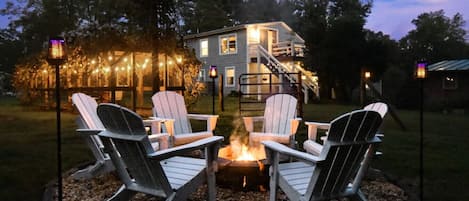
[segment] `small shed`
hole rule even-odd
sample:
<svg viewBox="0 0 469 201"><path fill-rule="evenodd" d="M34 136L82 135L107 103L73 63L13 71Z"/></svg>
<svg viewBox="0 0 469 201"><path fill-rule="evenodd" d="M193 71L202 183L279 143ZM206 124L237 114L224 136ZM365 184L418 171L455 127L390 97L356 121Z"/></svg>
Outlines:
<svg viewBox="0 0 469 201"><path fill-rule="evenodd" d="M426 102L431 109L439 109L461 111L469 112L469 59L463 59L461 60L446 60L435 63L428 66L428 79L425 84L425 86L427 93Z"/></svg>

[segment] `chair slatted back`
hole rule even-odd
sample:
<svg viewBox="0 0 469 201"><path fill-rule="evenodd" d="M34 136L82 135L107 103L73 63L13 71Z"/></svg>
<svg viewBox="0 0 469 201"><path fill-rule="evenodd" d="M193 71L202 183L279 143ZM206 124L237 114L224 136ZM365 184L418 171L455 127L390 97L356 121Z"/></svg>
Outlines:
<svg viewBox="0 0 469 201"><path fill-rule="evenodd" d="M192 133L192 129L189 120L187 116L188 115L183 96L172 91L163 91L159 92L152 96L152 100L154 108L154 116L163 118L167 118L174 119L174 133L175 135L179 134L183 134Z"/></svg>
<svg viewBox="0 0 469 201"><path fill-rule="evenodd" d="M388 108L387 104L380 102L376 102L365 106L363 109L368 110L372 110L378 112L381 116L383 119L386 114L388 110Z"/></svg>
<svg viewBox="0 0 469 201"><path fill-rule="evenodd" d="M95 99L85 94L81 93L74 93L72 96L72 102L73 104L80 114L78 124L79 128L88 129L103 129L105 128L97 114L97 109L98 105ZM98 160L102 160L106 158L103 154L99 149L102 149L103 147L102 141L100 140L98 136L94 135L87 139L89 145L94 155Z"/></svg>
<svg viewBox="0 0 469 201"><path fill-rule="evenodd" d="M128 186L135 185L145 188L152 189L159 189L167 195L171 192L170 184L161 167L160 161L148 159L147 155L154 152L145 130L141 117L132 111L120 106L113 104L100 104L98 107L98 115L102 121L106 129L106 135L100 135L104 143L106 148L110 153L113 162L122 160L124 164L115 164L122 181ZM137 141L133 140L129 140L124 136L141 136L141 140ZM132 181L129 175L135 180ZM118 153L114 153L117 149ZM116 150L113 149L113 144Z"/></svg>
<svg viewBox="0 0 469 201"><path fill-rule="evenodd" d="M264 113L264 120L263 131L267 133L290 134L290 120L296 118L296 113L297 99L291 95L285 94L277 94L269 97L266 101L266 105Z"/></svg>
<svg viewBox="0 0 469 201"><path fill-rule="evenodd" d="M319 164L315 170L313 177L309 185L314 186L308 193L316 198L321 197L330 197L342 193L353 179L361 165L366 152L370 145L370 141L374 138L376 132L382 121L380 114L374 111L366 110L357 110L339 117L332 121L327 141L325 142L324 149L321 153L320 157L325 158L324 162Z"/></svg>
<svg viewBox="0 0 469 201"><path fill-rule="evenodd" d="M98 106L98 105L94 98L82 93L74 93L72 96L72 102L73 104L77 109L80 114L80 117L85 124L86 128L91 129L104 129L104 127L99 118L97 115L96 110Z"/></svg>

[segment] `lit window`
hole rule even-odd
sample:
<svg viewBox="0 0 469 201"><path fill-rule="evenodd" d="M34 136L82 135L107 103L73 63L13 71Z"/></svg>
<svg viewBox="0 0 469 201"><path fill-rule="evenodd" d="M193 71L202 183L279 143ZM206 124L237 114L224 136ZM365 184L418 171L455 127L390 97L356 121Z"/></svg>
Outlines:
<svg viewBox="0 0 469 201"><path fill-rule="evenodd" d="M201 69L199 72L198 77L198 81L203 82L205 82L205 76L206 78L205 69Z"/></svg>
<svg viewBox="0 0 469 201"><path fill-rule="evenodd" d="M235 54L237 53L237 49L236 34L231 34L229 35L220 36L219 38L220 47L220 53L221 55L228 54Z"/></svg>
<svg viewBox="0 0 469 201"><path fill-rule="evenodd" d="M201 39L200 42L200 57L207 57L208 55L208 39Z"/></svg>
<svg viewBox="0 0 469 201"><path fill-rule="evenodd" d="M457 77L455 76L447 75L449 76L444 76L443 79L443 89L457 89L458 85L457 81Z"/></svg>
<svg viewBox="0 0 469 201"><path fill-rule="evenodd" d="M225 70L225 86L230 87L236 86L235 85L235 67L226 67Z"/></svg>

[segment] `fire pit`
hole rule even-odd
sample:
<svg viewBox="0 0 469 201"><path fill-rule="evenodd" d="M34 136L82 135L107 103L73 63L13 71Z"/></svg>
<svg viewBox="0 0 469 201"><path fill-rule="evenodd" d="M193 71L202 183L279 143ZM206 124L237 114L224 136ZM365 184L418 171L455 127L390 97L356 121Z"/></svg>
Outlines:
<svg viewBox="0 0 469 201"><path fill-rule="evenodd" d="M238 191L266 191L268 186L269 181L268 168L265 163L265 153L263 149L258 149L250 148L245 145L232 141L231 145L221 148L219 154L219 170L217 174L217 184L223 187Z"/></svg>

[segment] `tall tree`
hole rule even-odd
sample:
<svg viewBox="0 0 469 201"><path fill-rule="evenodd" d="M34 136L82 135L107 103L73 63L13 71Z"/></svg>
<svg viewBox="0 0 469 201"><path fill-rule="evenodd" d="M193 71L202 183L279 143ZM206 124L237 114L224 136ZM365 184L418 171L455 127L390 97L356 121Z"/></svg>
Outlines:
<svg viewBox="0 0 469 201"><path fill-rule="evenodd" d="M327 98L332 96L331 91L333 87L338 99L347 101L350 100L352 89L358 85L360 74L360 69L364 64L364 50L366 45L364 26L366 18L370 11L372 1L350 0L300 0L298 5L302 6L301 13L301 20L304 25L303 33L310 58L308 61L318 72L322 91L321 96Z"/></svg>
<svg viewBox="0 0 469 201"><path fill-rule="evenodd" d="M425 59L432 63L447 59L457 59L467 57L468 51L468 45L465 41L466 32L464 28L465 22L461 14L457 13L451 18L445 16L444 10L442 10L420 14L417 18L412 20L412 22L416 27L415 29L410 31L407 35L400 40L400 46L403 51L403 56L406 57L407 65L412 66L411 64L417 60L421 59Z"/></svg>

